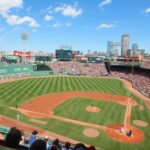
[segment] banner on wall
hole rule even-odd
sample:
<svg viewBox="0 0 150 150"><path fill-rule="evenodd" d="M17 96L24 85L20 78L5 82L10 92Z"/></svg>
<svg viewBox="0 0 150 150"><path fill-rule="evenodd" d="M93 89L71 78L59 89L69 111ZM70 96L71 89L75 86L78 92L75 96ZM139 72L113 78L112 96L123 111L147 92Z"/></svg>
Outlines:
<svg viewBox="0 0 150 150"><path fill-rule="evenodd" d="M31 52L25 52L25 53L21 51L14 51L13 54L15 56L19 56L17 57L22 58L24 56L27 58L31 58Z"/></svg>

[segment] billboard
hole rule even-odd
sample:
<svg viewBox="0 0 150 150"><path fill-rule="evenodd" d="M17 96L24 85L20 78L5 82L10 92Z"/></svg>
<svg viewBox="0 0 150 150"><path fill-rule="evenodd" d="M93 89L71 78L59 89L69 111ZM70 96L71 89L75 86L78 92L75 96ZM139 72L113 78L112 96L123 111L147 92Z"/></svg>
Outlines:
<svg viewBox="0 0 150 150"><path fill-rule="evenodd" d="M31 58L31 52L29 50L29 52L15 51L14 50L13 55L18 57L21 58L24 56L27 58Z"/></svg>

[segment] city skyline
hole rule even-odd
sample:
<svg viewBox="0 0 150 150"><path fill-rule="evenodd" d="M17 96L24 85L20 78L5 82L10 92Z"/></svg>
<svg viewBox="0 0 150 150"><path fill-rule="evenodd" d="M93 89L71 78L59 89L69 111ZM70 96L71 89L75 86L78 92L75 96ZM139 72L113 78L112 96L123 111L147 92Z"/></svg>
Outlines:
<svg viewBox="0 0 150 150"><path fill-rule="evenodd" d="M53 52L61 45L67 45L72 46L73 50L79 50L85 53L88 50L106 52L107 50L107 41L120 41L121 36L126 33L130 35L130 43L129 47L131 48L133 43L137 43L141 49L145 49L145 52L150 53L150 21L150 1L146 0L136 0L136 5L134 0L94 0L96 1L89 0L85 1L81 0L74 0L70 2L69 0L56 0L54 1L46 0L39 2L34 1L36 0L0 0L0 51L3 50L9 51L14 50L21 50L23 47L23 45L20 37L22 32L27 32L29 36L27 50L44 50L49 52Z"/></svg>

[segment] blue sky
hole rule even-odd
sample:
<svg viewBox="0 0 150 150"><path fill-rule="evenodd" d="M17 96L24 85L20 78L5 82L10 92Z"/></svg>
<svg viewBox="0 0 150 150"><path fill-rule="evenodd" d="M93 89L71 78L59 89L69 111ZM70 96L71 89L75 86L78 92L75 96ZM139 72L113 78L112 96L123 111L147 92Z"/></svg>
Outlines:
<svg viewBox="0 0 150 150"><path fill-rule="evenodd" d="M148 53L150 50L150 0L0 0L0 50L5 50L9 51L14 50L21 50L23 46L22 41L20 37L22 32L27 32L29 36L29 39L27 43L27 50L42 50L52 52L56 49L61 45L66 45L71 46L75 50L79 50L85 52L89 49L93 51L106 51L107 47L107 40L113 41L120 42L122 34L127 33L130 35L130 48L132 43L138 43L140 48L144 48Z"/></svg>

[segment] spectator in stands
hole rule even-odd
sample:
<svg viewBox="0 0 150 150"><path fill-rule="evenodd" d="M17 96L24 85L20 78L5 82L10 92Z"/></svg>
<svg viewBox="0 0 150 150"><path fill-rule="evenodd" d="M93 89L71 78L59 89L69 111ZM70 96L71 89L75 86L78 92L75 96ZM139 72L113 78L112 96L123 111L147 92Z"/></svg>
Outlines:
<svg viewBox="0 0 150 150"><path fill-rule="evenodd" d="M38 132L35 130L32 132L32 134L29 140L28 144L31 146L34 141L36 140Z"/></svg>
<svg viewBox="0 0 150 150"><path fill-rule="evenodd" d="M79 143L75 145L74 150L88 150L88 149L83 143Z"/></svg>
<svg viewBox="0 0 150 150"><path fill-rule="evenodd" d="M3 140L3 136L0 132L0 139Z"/></svg>
<svg viewBox="0 0 150 150"><path fill-rule="evenodd" d="M59 143L59 139L55 139L53 142L51 147L50 148L51 150L53 147L53 150L56 146L57 150L61 150L61 145Z"/></svg>
<svg viewBox="0 0 150 150"><path fill-rule="evenodd" d="M50 148L50 144L48 142L49 138L50 137L46 136L45 135L44 140L46 143L46 149L49 150Z"/></svg>
<svg viewBox="0 0 150 150"><path fill-rule="evenodd" d="M0 145L2 145L10 148L14 148L20 150L18 149L23 150L27 150L28 148L24 146L19 145L19 143L21 140L22 135L21 131L17 129L14 127L12 127L6 136L5 140L0 140Z"/></svg>
<svg viewBox="0 0 150 150"><path fill-rule="evenodd" d="M46 150L46 142L45 141L41 139L38 139L34 141L31 146L29 150Z"/></svg>
<svg viewBox="0 0 150 150"><path fill-rule="evenodd" d="M22 135L21 131L17 129L14 127L12 127L8 133L5 140L7 146L14 148L17 148L19 144L19 143L22 139L22 137L21 139Z"/></svg>
<svg viewBox="0 0 150 150"><path fill-rule="evenodd" d="M70 143L68 142L66 142L64 146L63 146L61 150L70 150Z"/></svg>
<svg viewBox="0 0 150 150"><path fill-rule="evenodd" d="M52 145L49 150L57 150L57 147L54 145Z"/></svg>
<svg viewBox="0 0 150 150"><path fill-rule="evenodd" d="M91 145L92 146L88 147L88 150L96 150L95 146Z"/></svg>
<svg viewBox="0 0 150 150"><path fill-rule="evenodd" d="M23 129L22 131L21 129L22 135L22 139L19 144L22 145L27 146L25 147L30 147L29 143L28 145L29 137L26 136Z"/></svg>

